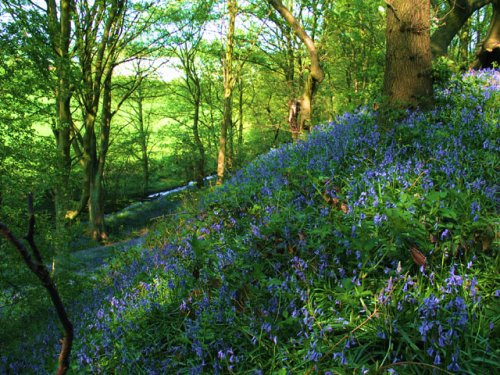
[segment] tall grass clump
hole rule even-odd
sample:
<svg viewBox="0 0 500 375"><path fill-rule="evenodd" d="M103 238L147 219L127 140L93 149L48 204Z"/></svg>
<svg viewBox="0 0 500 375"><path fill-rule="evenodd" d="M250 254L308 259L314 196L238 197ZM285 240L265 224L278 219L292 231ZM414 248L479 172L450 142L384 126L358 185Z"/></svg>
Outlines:
<svg viewBox="0 0 500 375"><path fill-rule="evenodd" d="M73 312L77 328L73 366L77 373L282 374L450 374L494 374L500 362L499 353L498 199L500 72L490 70L453 77L448 86L437 91L436 108L428 112L412 111L388 131L377 126L378 113L364 110L339 117L335 122L318 127L305 141L270 151L237 173L228 183L203 197L194 215L179 214L175 219L157 223L148 239L149 249L122 256L100 276L98 293Z"/></svg>

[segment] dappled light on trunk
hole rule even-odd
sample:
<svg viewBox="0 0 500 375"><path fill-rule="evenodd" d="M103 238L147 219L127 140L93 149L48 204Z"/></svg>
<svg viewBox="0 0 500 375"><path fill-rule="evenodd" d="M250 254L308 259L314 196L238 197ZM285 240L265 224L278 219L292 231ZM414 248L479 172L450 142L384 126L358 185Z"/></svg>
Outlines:
<svg viewBox="0 0 500 375"><path fill-rule="evenodd" d="M428 107L432 101L432 79L431 75L432 61L430 46L430 0L413 1L409 0L396 0L394 1L387 1L386 60L384 82L384 94L388 99L390 105L394 107Z"/></svg>
<svg viewBox="0 0 500 375"><path fill-rule="evenodd" d="M306 48L308 52L310 60L310 64L308 73L305 82L302 95L299 99L291 99L289 106L289 124L293 139L297 140L303 132L308 132L311 126L312 112L312 101L319 85L323 80L325 76L320 64L320 60L317 49L313 40L295 18L288 8L283 4L281 0L268 0L272 6L283 18L290 26Z"/></svg>

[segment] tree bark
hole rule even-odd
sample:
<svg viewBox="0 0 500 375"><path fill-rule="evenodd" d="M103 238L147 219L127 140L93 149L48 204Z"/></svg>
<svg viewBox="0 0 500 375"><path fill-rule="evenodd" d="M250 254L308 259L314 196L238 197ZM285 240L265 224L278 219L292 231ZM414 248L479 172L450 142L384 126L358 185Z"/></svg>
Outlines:
<svg viewBox="0 0 500 375"><path fill-rule="evenodd" d="M478 10L491 2L493 0L456 0L451 9L446 9L446 16L443 18L442 23L436 31L432 34L431 41L431 49L433 57L436 58L447 55L450 43L474 12Z"/></svg>
<svg viewBox="0 0 500 375"><path fill-rule="evenodd" d="M471 30L470 17L464 24L462 28L459 33L459 41L460 39L458 58L460 62L467 66L469 59L469 47Z"/></svg>
<svg viewBox="0 0 500 375"><path fill-rule="evenodd" d="M149 188L149 166L148 143L148 134L144 120L143 96L142 91L142 86L138 87L137 110L137 116L139 135L139 140L141 152L142 179L141 189L143 198L147 196Z"/></svg>
<svg viewBox="0 0 500 375"><path fill-rule="evenodd" d="M205 151L204 146L199 133L199 122L201 102L201 95L197 95L195 99L194 104L193 130L193 135L196 146L198 150L198 155L196 163L196 177L197 187L199 188L203 187L204 183L205 171ZM200 89L200 94L201 94L201 87Z"/></svg>
<svg viewBox="0 0 500 375"><path fill-rule="evenodd" d="M243 121L244 111L243 107L244 103L244 89L243 78L240 76L238 80L238 90L239 94L238 107L238 165L241 166L243 161L243 137L244 125Z"/></svg>
<svg viewBox="0 0 500 375"><path fill-rule="evenodd" d="M235 23L237 12L237 4L236 0L228 0L227 3L229 15L229 23L227 36L225 60L224 63L224 90L223 113L223 118L219 141L219 146L217 164L217 185L222 185L225 176L226 164L227 140L228 130L232 125L233 88L234 86L233 65L234 43L234 37Z"/></svg>
<svg viewBox="0 0 500 375"><path fill-rule="evenodd" d="M386 37L386 63L384 81L384 93L387 97L391 107L426 107L431 104L432 96L432 81L431 77L432 59L430 48L430 0L394 0L386 2L388 7Z"/></svg>
<svg viewBox="0 0 500 375"><path fill-rule="evenodd" d="M58 177L55 189L55 199L56 227L60 229L64 228L66 216L70 207L70 190L71 156L70 152L71 146L70 136L72 124L71 103L72 94L71 85L71 59L69 50L71 35L71 19L74 6L72 0L61 0L59 13L55 0L46 0L47 8L48 26L51 43L55 54L55 61L57 81L56 92L56 109L57 119L55 127L53 130L56 140L57 154L57 163L56 168Z"/></svg>
<svg viewBox="0 0 500 375"><path fill-rule="evenodd" d="M282 17L292 28L301 41L307 49L311 60L310 71L306 80L301 98L299 99L300 105L296 105L294 109L291 106L295 104L295 100L290 101L290 115L294 111L299 111L294 114L298 120L298 130L299 134L304 131L308 131L311 125L312 111L312 104L313 98L318 86L324 80L324 73L321 67L318 52L313 41L301 26L290 11L283 4L281 0L268 0L272 7L279 12ZM293 136L297 132L291 127L295 124L289 123ZM299 136L294 136L295 140Z"/></svg>
<svg viewBox="0 0 500 375"><path fill-rule="evenodd" d="M75 18L76 28L76 45L82 77L81 92L81 99L84 120L83 135L75 138L82 140L82 162L85 175L84 182L88 187L89 230L93 239L103 242L107 237L104 222L104 170L109 144L110 129L112 118L120 106L140 84L142 78L138 78L135 84L120 100L115 111L111 110L112 76L119 55L125 47L124 39L124 17L127 4L126 0L115 0L108 4L97 2L90 4L85 2L82 12ZM97 112L101 111L100 123L97 123ZM97 136L98 132L100 138L98 143ZM97 133L96 125L100 126Z"/></svg>
<svg viewBox="0 0 500 375"><path fill-rule="evenodd" d="M494 63L500 66L500 0L492 0L493 8L493 13L487 35L481 45L474 64L473 68L477 69L484 68L492 68Z"/></svg>
<svg viewBox="0 0 500 375"><path fill-rule="evenodd" d="M104 171L107 154L109 148L109 144L112 115L111 105L112 89L111 85L113 69L113 61L105 73L103 84L103 96L101 114L101 119L99 153L94 156L96 159L92 164L94 167L90 177L89 221L92 238L103 242L108 237L105 228L104 216L105 212L104 207Z"/></svg>

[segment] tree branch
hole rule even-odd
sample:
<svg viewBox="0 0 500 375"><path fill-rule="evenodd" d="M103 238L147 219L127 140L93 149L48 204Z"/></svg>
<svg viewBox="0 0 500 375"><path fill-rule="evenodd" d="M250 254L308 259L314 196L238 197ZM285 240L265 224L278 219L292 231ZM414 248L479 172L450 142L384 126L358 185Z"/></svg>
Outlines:
<svg viewBox="0 0 500 375"><path fill-rule="evenodd" d="M6 224L0 222L0 234L12 244L21 255L25 263L29 268L38 278L49 294L59 319L64 329L64 336L61 342L62 344L59 356L59 365L57 371L57 375L65 375L69 368L69 358L71 351L73 336L73 326L69 319L63 303L48 270L42 261L42 256L34 240L35 217L34 217L32 193L28 198L29 219L27 239L34 257L34 260L26 247L11 231Z"/></svg>

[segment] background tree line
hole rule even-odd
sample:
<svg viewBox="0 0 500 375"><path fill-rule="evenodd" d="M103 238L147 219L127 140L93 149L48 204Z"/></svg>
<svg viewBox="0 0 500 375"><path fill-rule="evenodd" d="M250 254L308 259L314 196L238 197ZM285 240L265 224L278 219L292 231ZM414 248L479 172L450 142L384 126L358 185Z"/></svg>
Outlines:
<svg viewBox="0 0 500 375"><path fill-rule="evenodd" d="M459 68L489 66L498 59L499 1L480 0L420 1L418 8L410 1L337 1L317 0L256 2L252 1L168 1L151 3L131 0L88 1L84 0L5 1L1 3L2 25L0 78L2 82L0 154L2 171L0 181L1 217L13 219L28 191L37 191L35 206L46 215L46 226L58 228L47 237L64 236L72 222L82 219L89 222L89 235L96 240L106 240L105 212L132 197L144 197L154 191L195 179L200 187L206 175L217 172L219 182L231 171L270 147L298 138L314 124L331 120L340 113L375 102L384 103L383 94L391 101L421 105L420 97L427 97L432 84L431 62L445 55ZM410 69L427 79L405 83ZM421 91L412 86L417 81Z"/></svg>

